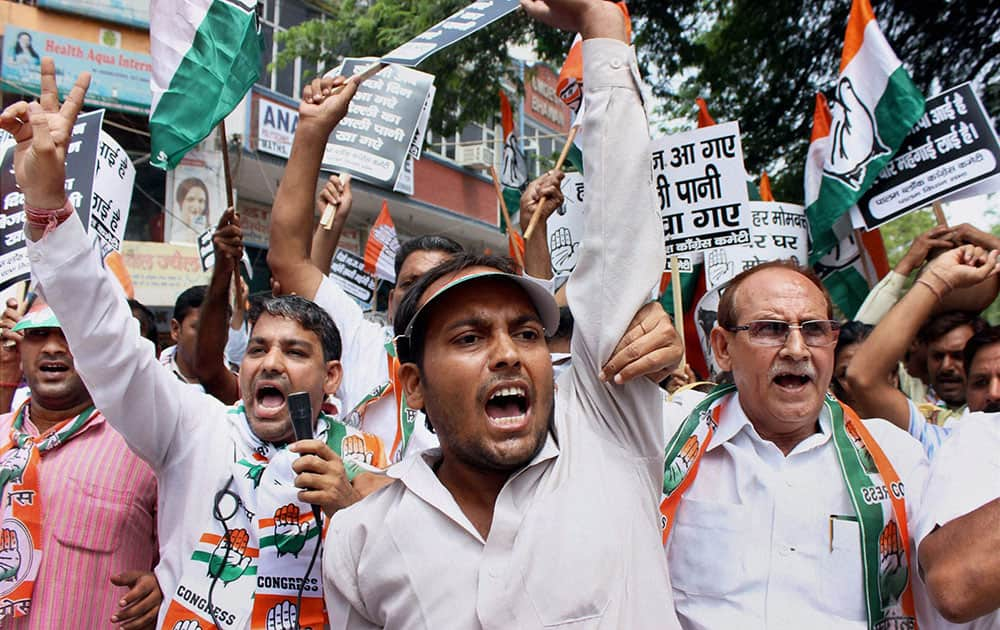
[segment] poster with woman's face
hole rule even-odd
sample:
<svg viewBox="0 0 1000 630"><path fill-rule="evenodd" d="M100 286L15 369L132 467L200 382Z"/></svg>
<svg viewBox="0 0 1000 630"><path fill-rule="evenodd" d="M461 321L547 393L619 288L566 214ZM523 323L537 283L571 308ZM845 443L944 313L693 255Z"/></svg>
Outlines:
<svg viewBox="0 0 1000 630"><path fill-rule="evenodd" d="M174 170L167 173L167 209L165 221L165 242L196 244L198 235L215 226L225 207L224 179L221 156L218 152L202 150L200 146L186 155Z"/></svg>

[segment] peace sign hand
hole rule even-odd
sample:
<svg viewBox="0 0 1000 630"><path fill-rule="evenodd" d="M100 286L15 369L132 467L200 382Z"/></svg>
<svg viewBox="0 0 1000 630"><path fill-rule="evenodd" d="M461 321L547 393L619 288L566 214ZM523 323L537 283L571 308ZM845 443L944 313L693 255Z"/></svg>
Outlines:
<svg viewBox="0 0 1000 630"><path fill-rule="evenodd" d="M84 72L80 74L64 103L60 106L53 59L43 56L41 63L41 91L40 102L27 103L20 101L6 108L0 116L0 127L13 135L17 143L14 155L14 165L16 181L24 193L26 205L42 209L61 209L66 201L64 185L65 175L65 159L73 127L83 105L85 95L90 83L90 73Z"/></svg>

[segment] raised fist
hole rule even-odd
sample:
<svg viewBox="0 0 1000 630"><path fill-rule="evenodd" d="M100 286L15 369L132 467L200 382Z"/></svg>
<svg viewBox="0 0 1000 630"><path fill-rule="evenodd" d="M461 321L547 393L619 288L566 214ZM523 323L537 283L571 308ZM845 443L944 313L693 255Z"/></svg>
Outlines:
<svg viewBox="0 0 1000 630"><path fill-rule="evenodd" d="M15 579L21 564L21 557L19 549L17 536L14 530L5 528L0 531L0 581L6 581Z"/></svg>
<svg viewBox="0 0 1000 630"><path fill-rule="evenodd" d="M308 523L300 523L300 510L296 504L288 504L278 509L274 515L274 525L275 545L278 551L278 555L290 554L297 556L305 544L309 527Z"/></svg>
<svg viewBox="0 0 1000 630"><path fill-rule="evenodd" d="M266 621L266 630L298 630L297 608L295 604L288 600L284 600L268 610Z"/></svg>
<svg viewBox="0 0 1000 630"><path fill-rule="evenodd" d="M249 540L249 533L244 529L232 529L220 541L216 547L209 561L209 575L220 579L226 584L239 578L249 570L253 562L252 558L246 556L246 551Z"/></svg>

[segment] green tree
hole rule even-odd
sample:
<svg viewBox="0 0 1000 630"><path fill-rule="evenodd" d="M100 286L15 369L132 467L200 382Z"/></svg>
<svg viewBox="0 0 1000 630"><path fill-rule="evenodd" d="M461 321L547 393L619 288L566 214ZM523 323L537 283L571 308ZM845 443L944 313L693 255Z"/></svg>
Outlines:
<svg viewBox="0 0 1000 630"><path fill-rule="evenodd" d="M776 198L790 201L802 200L802 177L816 91L831 89L837 72L851 0L628 0L639 59L667 117L695 119L694 97L705 97L716 120L740 120L748 172L769 171ZM926 95L933 86L946 87L973 80L990 112L1000 113L1000 39L996 35L1000 17L1000 0L946 0L937 3L872 0L873 10L890 43ZM559 66L573 37L532 22L519 11L422 63L421 69L436 75L438 90L430 127L439 133L451 133L470 121L487 121L498 112L497 91L503 78L520 85L508 59L509 44L532 41L541 57ZM330 0L317 3L331 15L324 20L305 23L277 36L282 49L275 62L280 67L298 55L331 68L344 56L382 55L470 2L466 0Z"/></svg>

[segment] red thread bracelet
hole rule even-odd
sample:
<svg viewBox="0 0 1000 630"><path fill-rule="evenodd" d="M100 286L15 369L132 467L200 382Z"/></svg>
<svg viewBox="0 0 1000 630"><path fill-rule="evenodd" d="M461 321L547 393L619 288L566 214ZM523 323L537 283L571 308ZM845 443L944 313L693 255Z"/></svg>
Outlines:
<svg viewBox="0 0 1000 630"><path fill-rule="evenodd" d="M76 211L71 202L67 199L62 208L56 209L40 209L24 204L26 222L29 227L35 228L43 230L43 236L56 228L71 216Z"/></svg>

